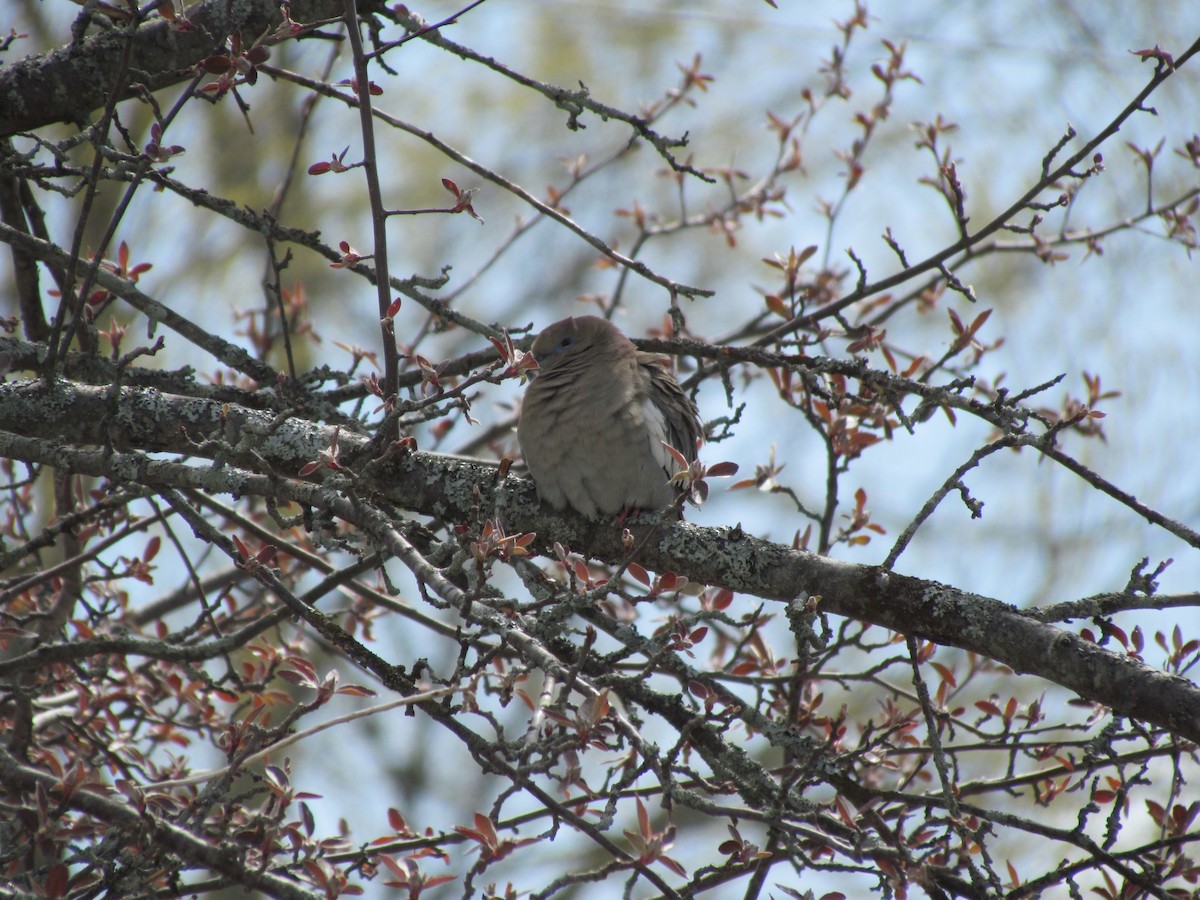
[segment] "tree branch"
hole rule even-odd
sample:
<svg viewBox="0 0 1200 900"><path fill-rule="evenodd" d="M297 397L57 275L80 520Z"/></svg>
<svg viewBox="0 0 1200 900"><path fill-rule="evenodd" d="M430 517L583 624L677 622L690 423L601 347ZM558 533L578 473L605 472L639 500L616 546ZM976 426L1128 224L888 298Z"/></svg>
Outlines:
<svg viewBox="0 0 1200 900"><path fill-rule="evenodd" d="M0 67L0 137L36 129L54 122L78 122L108 101L111 76L123 52L128 35L121 29L108 29L75 45L65 46ZM164 18L155 18L136 30L130 50L129 69L132 77L153 92L192 78L194 65L223 48L226 38L238 29L251 41L268 32L282 21L277 0L249 0L232 4L224 0L206 0L186 9L191 29L179 30ZM299 23L319 22L337 17L342 9L339 0L295 0L291 5L292 17ZM136 93L132 83L120 86L119 99L125 99Z"/></svg>
<svg viewBox="0 0 1200 900"><path fill-rule="evenodd" d="M153 843L178 853L182 859L205 866L232 879L241 886L258 888L270 896L292 900L318 900L324 894L306 888L292 880L244 863L245 849L232 843L223 845L210 843L161 818L147 808L138 809L125 797L115 800L95 792L99 785L70 784L71 772L59 779L50 774L21 764L0 745L0 781L31 791L41 788L67 806L129 831L130 835L147 834Z"/></svg>
<svg viewBox="0 0 1200 900"><path fill-rule="evenodd" d="M740 529L657 524L629 526L642 546L638 562L656 571L673 571L695 581L773 600L788 600L805 595L818 599L820 610L974 652L1062 686L1083 697L1200 743L1200 689L1193 682L1152 668L1131 657L1109 651L999 601L930 581L797 551L746 534ZM125 387L110 407L107 389L59 382L51 395L40 381L0 384L0 456L51 465L84 474L200 488L218 493L255 494L322 505L314 486L272 475L241 476L227 468L196 467L123 453L70 449L59 442L66 440L132 449L216 457L262 470L264 462L275 473L291 473L329 447L334 429L226 404L170 396L151 390ZM502 482L496 466L416 452L386 456L365 466L359 486L373 488L400 507L453 522L499 516L511 532L537 532L540 549L549 550L555 540L611 563L623 562L628 554L620 531L607 522L589 523L575 516L553 515L538 505L531 482L511 477ZM350 453L363 438L341 434L341 452Z"/></svg>

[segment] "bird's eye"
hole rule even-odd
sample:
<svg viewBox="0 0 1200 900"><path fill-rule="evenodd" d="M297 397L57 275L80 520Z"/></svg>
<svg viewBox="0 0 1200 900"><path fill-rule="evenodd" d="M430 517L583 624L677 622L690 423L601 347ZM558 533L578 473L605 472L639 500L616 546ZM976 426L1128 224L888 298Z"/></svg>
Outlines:
<svg viewBox="0 0 1200 900"><path fill-rule="evenodd" d="M575 340L573 336L568 335L561 338L558 345L559 349L564 349L574 344Z"/></svg>

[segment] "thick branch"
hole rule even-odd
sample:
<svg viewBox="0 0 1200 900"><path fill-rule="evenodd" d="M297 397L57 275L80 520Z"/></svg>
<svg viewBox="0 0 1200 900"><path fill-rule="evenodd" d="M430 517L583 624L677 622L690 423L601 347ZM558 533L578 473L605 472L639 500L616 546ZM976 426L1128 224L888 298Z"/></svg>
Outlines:
<svg viewBox="0 0 1200 900"><path fill-rule="evenodd" d="M1023 673L1034 674L1132 718L1143 720L1200 743L1200 688L1188 680L1159 671L1031 617L1005 603L934 582L792 550L745 534L740 528L702 528L677 523L653 529L638 560L655 571L673 571L699 582L769 599L788 600L804 594L820 598L821 610L981 654ZM163 451L221 458L254 469L266 464L276 473L292 473L329 446L333 429L292 418L280 421L265 413L216 402L177 397L139 388L125 388L110 406L104 389L61 382L51 394L40 381L0 384L0 455L101 476L135 479L144 484L173 482L236 494L271 492L278 479L233 480L228 469L200 469L146 459L134 466L127 456L73 450L52 442L111 444L118 449ZM556 540L603 560L620 562L627 558L620 531L610 523L588 523L576 517L552 515L537 505L531 483L513 477L499 484L497 467L425 453L390 456L366 467L361 487L372 487L402 508L456 522L500 515L510 532L538 532L543 550ZM342 452L350 452L362 438L342 434ZM651 530L648 526L632 526L644 538Z"/></svg>
<svg viewBox="0 0 1200 900"><path fill-rule="evenodd" d="M89 113L103 105L114 87L111 83L128 36L124 29L112 28L87 38L76 47L66 46L0 67L0 137L36 129L52 123L82 121ZM203 59L224 49L224 41L236 29L241 29L247 45L282 22L277 0L206 0L186 9L190 30L175 30L167 20L156 17L135 31L128 65L133 79L154 91L183 81L193 76L193 67ZM339 0L296 0L291 5L292 19L303 24L328 20L341 14ZM133 94L130 83L114 86L122 100Z"/></svg>

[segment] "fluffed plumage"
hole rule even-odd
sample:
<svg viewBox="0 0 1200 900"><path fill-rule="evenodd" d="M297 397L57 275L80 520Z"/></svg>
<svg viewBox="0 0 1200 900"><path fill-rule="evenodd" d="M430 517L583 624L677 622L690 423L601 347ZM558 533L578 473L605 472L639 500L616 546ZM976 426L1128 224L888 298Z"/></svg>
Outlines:
<svg viewBox="0 0 1200 900"><path fill-rule="evenodd" d="M657 511L676 501L682 489L668 482L680 467L661 442L676 448L689 462L695 459L697 443L702 431L695 405L684 393L663 360L638 349L608 321L591 315L564 319L546 328L535 340L531 350L540 367L537 374L526 390L518 426L518 440L541 499L559 511L570 508L590 519L634 509Z"/></svg>

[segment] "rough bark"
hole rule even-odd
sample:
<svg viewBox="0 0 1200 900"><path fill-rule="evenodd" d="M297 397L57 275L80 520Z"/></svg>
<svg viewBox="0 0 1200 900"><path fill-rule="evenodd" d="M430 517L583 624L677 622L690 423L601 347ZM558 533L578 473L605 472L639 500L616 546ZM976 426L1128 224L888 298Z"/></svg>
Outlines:
<svg viewBox="0 0 1200 900"><path fill-rule="evenodd" d="M1200 742L1200 688L1189 681L1149 667L1124 654L1111 652L1059 627L1041 622L1008 604L931 581L797 551L749 535L740 528L704 528L681 523L630 526L641 544L636 559L647 568L685 575L691 580L785 603L799 597L816 598L819 611L861 620L898 632L965 649L1059 685L1120 714L1156 725L1191 741ZM193 399L138 387L114 389L62 382L49 389L43 381L0 384L0 456L143 484L169 484L237 494L272 491L281 479L239 472L236 466L259 472L264 463L279 476L292 473L330 447L333 428L208 399ZM628 558L619 528L539 508L532 483L511 474L501 481L496 466L427 453L394 454L365 467L355 493L375 489L391 503L415 513L457 522L499 515L510 533L536 532L543 550L557 541L613 564ZM222 460L222 468L149 459L138 451L172 452ZM342 432L338 438L342 455L350 454L365 439ZM109 449L82 449L89 444Z"/></svg>

